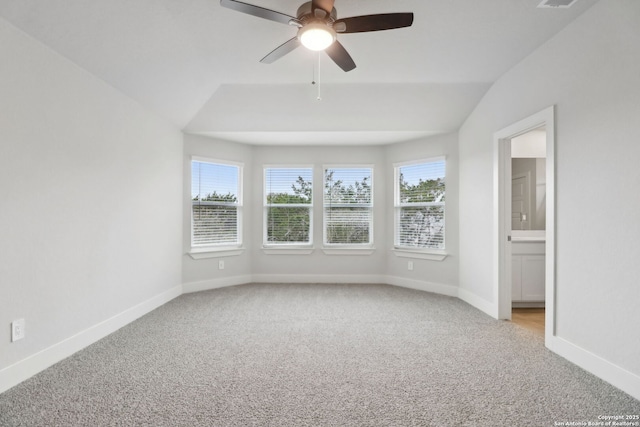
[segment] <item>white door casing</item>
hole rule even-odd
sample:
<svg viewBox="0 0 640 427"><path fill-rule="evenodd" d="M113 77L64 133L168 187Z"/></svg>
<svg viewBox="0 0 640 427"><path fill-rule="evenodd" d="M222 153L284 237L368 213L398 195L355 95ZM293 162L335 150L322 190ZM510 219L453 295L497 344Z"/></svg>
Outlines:
<svg viewBox="0 0 640 427"><path fill-rule="evenodd" d="M511 195L511 139L544 125L546 134L546 226L545 257L545 345L549 347L555 334L555 165L555 107L551 106L503 129L494 134L494 242L493 253L495 318L511 320L512 294L511 282L512 278L511 220L512 214Z"/></svg>

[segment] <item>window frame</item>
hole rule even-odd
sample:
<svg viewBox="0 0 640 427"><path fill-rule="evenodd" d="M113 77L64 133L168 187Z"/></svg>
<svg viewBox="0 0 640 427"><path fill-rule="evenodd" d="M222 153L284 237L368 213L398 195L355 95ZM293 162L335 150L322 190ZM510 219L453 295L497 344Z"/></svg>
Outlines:
<svg viewBox="0 0 640 427"><path fill-rule="evenodd" d="M304 253L296 251L296 249L308 249L313 247L314 230L314 217L313 219L315 189L314 188L314 175L315 171L313 165L277 165L269 164L263 166L263 175L262 187L263 191L262 198L263 211L262 218L263 229L262 238L262 247L268 253L285 253L282 251L292 250L292 253ZM309 169L311 172L311 185L312 191L310 204L277 204L278 207L304 208L308 208L309 212L309 242L268 242L268 216L269 210L272 205L267 204L267 169L281 169L285 170L304 169Z"/></svg>
<svg viewBox="0 0 640 427"><path fill-rule="evenodd" d="M373 253L374 245L374 197L375 187L374 180L375 168L373 164L327 164L322 166L322 216L323 250L325 254L332 255L369 255ZM370 169L370 176L371 199L369 203L345 203L338 207L355 207L368 208L370 212L369 233L369 241L365 243L331 243L327 242L327 208L325 196L326 172L332 169Z"/></svg>
<svg viewBox="0 0 640 427"><path fill-rule="evenodd" d="M190 206L190 250L189 254L192 258L197 259L230 255L240 255L243 244L243 198L244 188L243 184L244 168L244 163L199 156L191 156L190 163L190 177L191 181L189 186L190 190L189 198ZM193 201L193 189L194 169L193 167L195 162L224 166L229 166L237 168L237 190L236 195L237 201L233 203L223 202L208 202L206 204L224 206L232 206L236 208L236 242L210 242L202 244L194 244L194 214L193 207L198 201Z"/></svg>
<svg viewBox="0 0 640 427"><path fill-rule="evenodd" d="M446 188L447 168L447 159L445 155L396 163L393 164L394 172L394 214L393 237L393 249L396 256L441 261L445 259L447 255L446 248L447 215L446 202L447 186ZM422 206L442 206L444 223L442 243L442 248L433 248L401 245L399 241L400 231L400 216L403 208L408 207L419 207ZM400 172L403 167L440 162L444 162L445 200L442 202L423 202L401 203L400 198Z"/></svg>

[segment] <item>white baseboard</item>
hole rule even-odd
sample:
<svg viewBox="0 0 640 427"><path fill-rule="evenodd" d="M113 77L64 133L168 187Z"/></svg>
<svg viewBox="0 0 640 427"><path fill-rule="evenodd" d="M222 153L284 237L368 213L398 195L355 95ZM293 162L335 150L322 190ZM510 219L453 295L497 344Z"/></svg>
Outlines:
<svg viewBox="0 0 640 427"><path fill-rule="evenodd" d="M257 274L252 276L252 283L323 283L327 284L356 283L364 284L385 283L385 277L380 275L320 275L316 274L306 275L288 274L284 275L268 274Z"/></svg>
<svg viewBox="0 0 640 427"><path fill-rule="evenodd" d="M496 318L497 306L468 291L454 286L384 275L247 275L189 283L175 287L83 331L12 365L0 370L0 394L45 369L139 318L182 294L250 283L377 283L386 284L456 297L491 316ZM589 372L608 382L640 401L640 377L602 358L559 337L547 337L546 344L549 349Z"/></svg>
<svg viewBox="0 0 640 427"><path fill-rule="evenodd" d="M0 371L0 394L58 362L72 355L78 351L116 331L126 325L177 297L182 294L182 286L179 285L124 311L68 338L5 368Z"/></svg>
<svg viewBox="0 0 640 427"><path fill-rule="evenodd" d="M456 286L440 284L436 283L392 276L385 276L383 283L395 286L419 290L449 296L458 297L458 289Z"/></svg>
<svg viewBox="0 0 640 427"><path fill-rule="evenodd" d="M191 293L239 285L244 284L251 283L253 280L251 275L246 275L242 276L237 276L218 279L212 279L203 281L193 282L183 284L183 293Z"/></svg>
<svg viewBox="0 0 640 427"><path fill-rule="evenodd" d="M458 288L454 286L392 276L378 275L324 275L312 274L308 275L290 274L257 274L249 276L240 276L196 282L188 283L183 284L183 292L188 293L214 289L251 283L306 283L343 284L385 284L413 289L450 296L458 297Z"/></svg>
<svg viewBox="0 0 640 427"><path fill-rule="evenodd" d="M498 318L498 308L495 304L480 297L475 294L468 291L464 289L457 288L457 297L463 301L485 313L490 316L496 319Z"/></svg>
<svg viewBox="0 0 640 427"><path fill-rule="evenodd" d="M626 370L610 362L605 359L582 348L562 338L555 336L545 338L545 345L552 351L576 365L618 388L636 399L640 400L640 376Z"/></svg>
<svg viewBox="0 0 640 427"><path fill-rule="evenodd" d="M183 293L189 293L251 283L306 283L343 284L351 283L360 284L385 284L413 289L450 296L458 296L457 287L429 282L402 278L393 276L375 275L324 275L312 274L308 275L290 274L258 274L249 276L240 276L187 283L183 284Z"/></svg>

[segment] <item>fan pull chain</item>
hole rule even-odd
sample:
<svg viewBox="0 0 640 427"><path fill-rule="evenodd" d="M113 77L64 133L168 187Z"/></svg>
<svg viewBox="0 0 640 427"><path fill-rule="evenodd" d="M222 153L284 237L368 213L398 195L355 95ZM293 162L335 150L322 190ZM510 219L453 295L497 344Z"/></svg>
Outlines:
<svg viewBox="0 0 640 427"><path fill-rule="evenodd" d="M321 95L321 75L320 77L321 67L320 69L321 59L320 52L318 52L318 83L317 90L318 88L317 96L317 100L320 101L322 100Z"/></svg>
<svg viewBox="0 0 640 427"><path fill-rule="evenodd" d="M317 100L320 101L322 100L321 95L320 69L320 52L318 52L317 71L317 82L316 79L316 70L315 63L312 69L312 80L311 84L316 85L317 83Z"/></svg>

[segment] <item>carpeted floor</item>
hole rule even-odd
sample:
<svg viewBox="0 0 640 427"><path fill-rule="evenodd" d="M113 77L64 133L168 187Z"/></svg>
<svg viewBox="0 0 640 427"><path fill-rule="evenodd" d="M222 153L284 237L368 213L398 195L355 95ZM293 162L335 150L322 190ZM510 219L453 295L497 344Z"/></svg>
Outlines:
<svg viewBox="0 0 640 427"><path fill-rule="evenodd" d="M457 299L384 285L313 285L254 284L184 295L80 352L0 395L0 426L537 426L553 426L563 422L596 422L601 415L640 414L640 402L546 350L541 337L512 323L494 320Z"/></svg>

